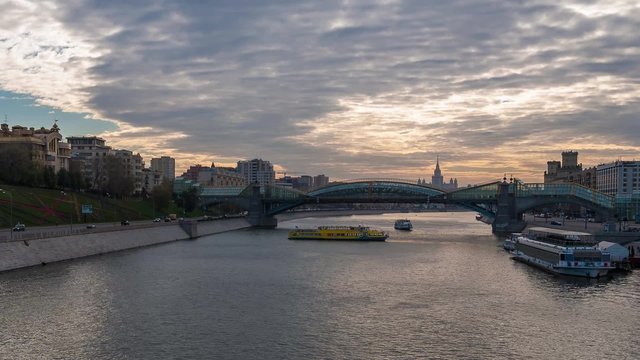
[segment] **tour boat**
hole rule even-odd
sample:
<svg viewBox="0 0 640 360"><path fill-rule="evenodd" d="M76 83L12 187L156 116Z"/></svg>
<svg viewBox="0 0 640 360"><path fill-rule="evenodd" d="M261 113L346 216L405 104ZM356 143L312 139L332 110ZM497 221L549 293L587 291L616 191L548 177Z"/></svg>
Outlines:
<svg viewBox="0 0 640 360"><path fill-rule="evenodd" d="M521 233L512 233L511 236L504 240L503 244L503 248L507 251L511 252L511 251L515 250L515 244L518 237L523 236L523 234Z"/></svg>
<svg viewBox="0 0 640 360"><path fill-rule="evenodd" d="M513 259L555 274L585 277L590 278L597 278L605 275L615 267L610 258L610 254L596 247L591 234L585 233L543 228L531 228L527 235L514 236L515 248L512 252Z"/></svg>
<svg viewBox="0 0 640 360"><path fill-rule="evenodd" d="M412 224L410 220L406 219L400 219L395 221L394 228L398 230L408 230L408 231L412 230Z"/></svg>
<svg viewBox="0 0 640 360"><path fill-rule="evenodd" d="M388 236L385 232L362 226L321 226L314 229L297 229L289 231L288 236L289 240L340 240L363 241L385 241Z"/></svg>

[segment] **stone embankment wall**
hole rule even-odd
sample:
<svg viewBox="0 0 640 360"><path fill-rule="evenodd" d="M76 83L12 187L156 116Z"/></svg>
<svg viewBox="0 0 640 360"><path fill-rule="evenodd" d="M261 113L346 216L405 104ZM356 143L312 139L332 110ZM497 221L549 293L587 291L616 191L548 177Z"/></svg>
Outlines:
<svg viewBox="0 0 640 360"><path fill-rule="evenodd" d="M4 271L54 262L147 246L191 238L180 225L176 224L160 224L156 226L134 226L105 231L35 239L7 241L0 243L0 271ZM243 217L238 219L220 220L196 223L198 237L249 227L247 222Z"/></svg>

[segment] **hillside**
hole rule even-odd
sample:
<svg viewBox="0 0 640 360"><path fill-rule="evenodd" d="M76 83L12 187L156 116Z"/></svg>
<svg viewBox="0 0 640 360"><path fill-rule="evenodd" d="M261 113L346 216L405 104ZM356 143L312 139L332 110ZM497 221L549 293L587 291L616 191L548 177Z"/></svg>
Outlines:
<svg viewBox="0 0 640 360"><path fill-rule="evenodd" d="M137 198L126 200L116 200L94 194L89 193L25 187L5 185L1 184L0 189L5 190L4 194L0 190L0 227L12 226L19 221L29 226L67 224L71 222L76 223L85 223L85 216L82 212L82 205L91 205L93 214L86 214L86 223L103 222L116 222L123 219L134 220L151 219L155 217L161 217L166 214L157 213L153 208L153 203L151 199L143 200ZM165 213L179 213L182 211L173 205ZM9 195L6 193L11 193L13 198Z"/></svg>

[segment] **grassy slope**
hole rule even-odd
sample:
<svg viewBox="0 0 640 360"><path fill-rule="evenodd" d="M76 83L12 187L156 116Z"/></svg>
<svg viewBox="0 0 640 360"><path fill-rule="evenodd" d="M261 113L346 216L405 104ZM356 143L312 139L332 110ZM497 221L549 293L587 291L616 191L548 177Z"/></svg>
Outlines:
<svg viewBox="0 0 640 360"><path fill-rule="evenodd" d="M117 222L123 219L133 220L150 219L167 215L154 212L152 200L131 199L127 200L115 200L88 193L56 190L13 186L0 184L0 188L13 194L13 223L9 224L10 220L11 206L10 196L0 191L0 227L12 226L19 221L29 226L65 224L84 222L84 216L81 212L82 204L90 204L93 208L93 213L86 215L86 223L105 222ZM167 213L182 213L175 206L171 205ZM194 213L189 215L199 215Z"/></svg>

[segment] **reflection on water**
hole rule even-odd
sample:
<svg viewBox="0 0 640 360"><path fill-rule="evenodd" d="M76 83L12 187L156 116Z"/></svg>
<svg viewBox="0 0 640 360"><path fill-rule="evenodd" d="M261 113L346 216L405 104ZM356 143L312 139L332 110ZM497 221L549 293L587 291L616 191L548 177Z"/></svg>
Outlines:
<svg viewBox="0 0 640 360"><path fill-rule="evenodd" d="M604 281L555 277L511 260L487 225L475 221L474 213L422 213L303 219L281 223L278 229L236 231L205 238L0 274L0 300L2 304L0 350L1 358L120 358L143 359L170 358L192 359L209 358L262 359L267 358L493 358L639 358L640 346L636 340L640 307L640 277L638 272ZM387 242L288 241L287 229L323 225L358 225L369 225L391 233ZM409 217L415 230L408 232L393 230L395 217Z"/></svg>

